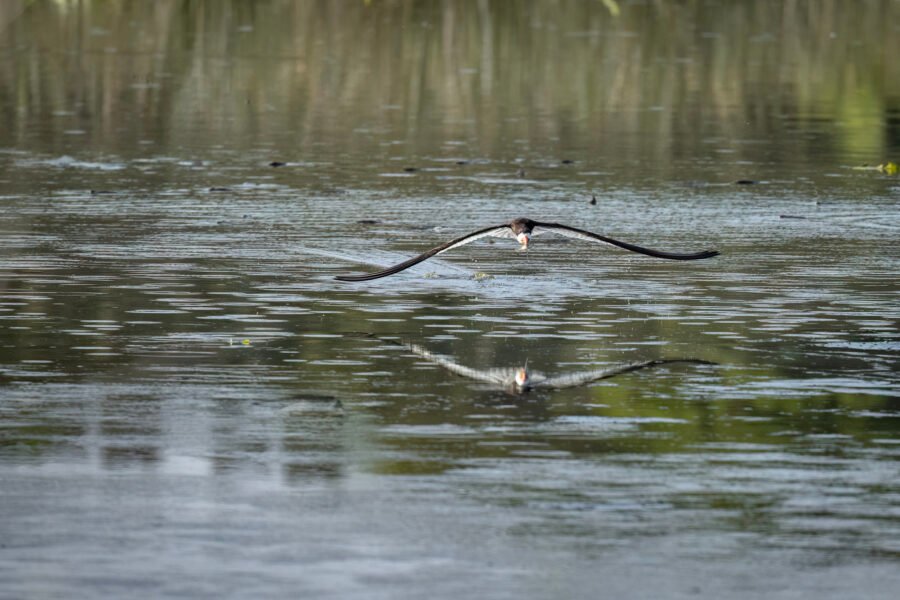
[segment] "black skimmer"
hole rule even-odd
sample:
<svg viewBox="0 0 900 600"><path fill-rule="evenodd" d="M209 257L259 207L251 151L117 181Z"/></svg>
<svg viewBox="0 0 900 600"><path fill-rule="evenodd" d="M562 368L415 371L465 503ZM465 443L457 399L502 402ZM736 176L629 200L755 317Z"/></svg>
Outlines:
<svg viewBox="0 0 900 600"><path fill-rule="evenodd" d="M367 281L395 274L435 256L487 236L513 238L520 242L522 250L527 250L531 237L548 232L596 243L601 243L616 246L623 249L653 257L674 260L696 260L714 257L720 253L713 250L684 254L659 251L616 240L599 234L561 224L539 222L524 218L520 218L506 224L483 228L440 245L417 256L378 272L362 275L347 275L337 276L336 280L352 282Z"/></svg>
<svg viewBox="0 0 900 600"><path fill-rule="evenodd" d="M695 359L661 359L622 364L618 366L588 370L550 377L536 371L529 370L527 366L508 368L476 369L462 365L446 357L435 354L415 344L406 344L406 348L416 355L455 374L488 384L493 388L517 395L526 393L536 388L560 389L581 386L591 382L651 367L673 363L691 363L708 365L713 363Z"/></svg>

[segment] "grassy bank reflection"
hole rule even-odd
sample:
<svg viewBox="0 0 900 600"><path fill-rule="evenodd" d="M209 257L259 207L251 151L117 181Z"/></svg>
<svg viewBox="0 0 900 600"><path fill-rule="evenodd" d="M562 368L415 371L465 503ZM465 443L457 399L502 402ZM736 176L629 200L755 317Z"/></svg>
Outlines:
<svg viewBox="0 0 900 600"><path fill-rule="evenodd" d="M163 152L225 147L237 150L266 148L306 161L327 155L458 154L457 142L467 142L465 154L509 159L527 152L596 155L643 164L649 169L675 169L678 158L702 156L771 161L812 160L826 153L849 161L876 160L900 137L900 70L897 2L755 2L751 3L655 2L624 6L616 18L599 2L191 2L85 2L2 3L0 10L6 41L0 49L0 144L134 154L146 143Z"/></svg>

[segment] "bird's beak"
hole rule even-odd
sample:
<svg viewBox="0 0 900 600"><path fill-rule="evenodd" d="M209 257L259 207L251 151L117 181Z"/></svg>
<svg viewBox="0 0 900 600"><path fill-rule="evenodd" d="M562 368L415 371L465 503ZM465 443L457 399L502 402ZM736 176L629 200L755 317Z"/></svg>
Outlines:
<svg viewBox="0 0 900 600"><path fill-rule="evenodd" d="M528 381L528 376L526 368L521 368L517 370L515 377L515 382L517 386L524 386Z"/></svg>

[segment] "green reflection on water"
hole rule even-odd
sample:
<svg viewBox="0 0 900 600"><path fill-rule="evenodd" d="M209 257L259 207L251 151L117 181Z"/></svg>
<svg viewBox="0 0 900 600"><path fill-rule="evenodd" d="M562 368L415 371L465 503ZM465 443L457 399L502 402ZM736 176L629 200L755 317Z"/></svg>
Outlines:
<svg viewBox="0 0 900 600"><path fill-rule="evenodd" d="M75 149L133 156L147 143L162 151L269 150L269 159L312 160L346 155L379 157L453 155L455 141L467 142L466 154L508 160L533 152L536 156L568 158L589 153L603 157L609 167L626 164L670 177L678 171L680 160L815 162L828 155L850 162L877 160L896 143L900 69L896 2L751 3L661 2L625 5L617 18L600 2L260 2L163 2L5 2L0 9L5 69L0 70L0 108L5 116L0 144L69 153ZM724 180L739 172L731 166Z"/></svg>

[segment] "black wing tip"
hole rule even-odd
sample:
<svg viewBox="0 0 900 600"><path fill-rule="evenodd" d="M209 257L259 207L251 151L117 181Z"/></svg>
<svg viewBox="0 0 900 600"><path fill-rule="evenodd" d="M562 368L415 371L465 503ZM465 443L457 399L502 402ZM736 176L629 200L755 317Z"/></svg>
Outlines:
<svg viewBox="0 0 900 600"><path fill-rule="evenodd" d="M715 257L720 255L720 252L715 250L709 250L691 254L682 254L670 253L633 247L629 248L626 249L653 257L681 261L689 261L706 259Z"/></svg>
<svg viewBox="0 0 900 600"><path fill-rule="evenodd" d="M700 252L694 254L678 255L662 256L665 258L673 258L677 260L698 260L712 258L720 255L720 252L715 250L708 250Z"/></svg>
<svg viewBox="0 0 900 600"><path fill-rule="evenodd" d="M343 275L335 276L335 280L346 282L361 282L375 280L395 274L400 271L389 271L387 272L379 272L360 275Z"/></svg>

